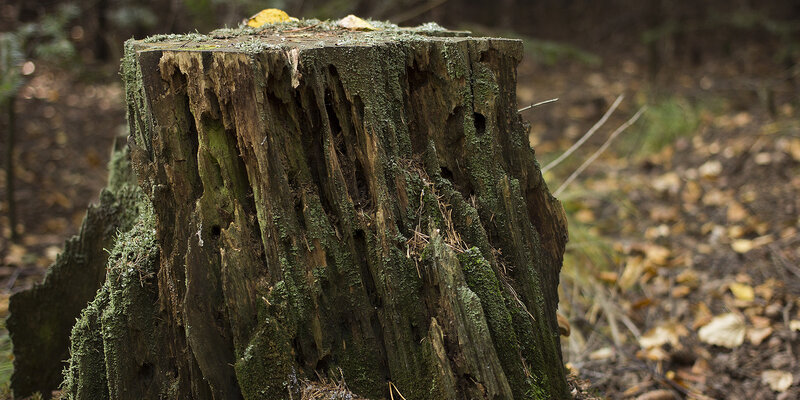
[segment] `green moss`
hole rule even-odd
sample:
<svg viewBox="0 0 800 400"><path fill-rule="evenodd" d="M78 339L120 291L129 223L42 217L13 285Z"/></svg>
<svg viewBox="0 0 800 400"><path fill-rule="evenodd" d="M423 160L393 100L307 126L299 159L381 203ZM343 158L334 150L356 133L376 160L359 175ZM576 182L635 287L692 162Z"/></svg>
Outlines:
<svg viewBox="0 0 800 400"><path fill-rule="evenodd" d="M153 127L152 119L152 115L147 109L143 84L142 68L139 62L139 56L137 52L134 39L130 39L125 42L125 48L124 55L121 61L121 66L120 70L125 88L127 108L126 116L131 130L130 134L135 144L147 150L148 154L152 154L151 141L152 136L151 127Z"/></svg>
<svg viewBox="0 0 800 400"><path fill-rule="evenodd" d="M110 160L108 164L109 174L108 182L105 188L113 193L118 193L126 187L138 187L136 184L136 178L133 172L130 160L130 152L127 145L119 144L115 141L114 147L120 147L120 149L112 152Z"/></svg>
<svg viewBox="0 0 800 400"><path fill-rule="evenodd" d="M258 317L235 344L235 372L245 398L285 398L296 389L298 375L312 376L316 367L322 375L339 367L353 390L375 397L385 396L385 379L390 378L409 400L447 396L437 384L446 382L432 344L423 343L430 328L430 317L444 300L459 313L465 338L480 340L479 352L491 354L493 365L482 377L507 398L509 381L516 399L543 392L523 375L520 339L513 323L519 307L507 301L491 246L501 244L524 276L538 262L536 245L519 185L503 168L510 162L500 148L497 118L499 79L490 68L481 66L479 50L491 46L487 40L443 39L421 41L422 30L413 32L386 25L374 33L340 32L296 45L273 40L287 29L308 28L306 34L335 28L324 22L313 28L306 22L257 29L243 28L216 32L204 37L161 37L140 45L140 49L206 52L226 37L231 45L229 51L250 54L258 93L254 101L271 103L238 110L220 98L221 114L198 116L200 182L191 183L202 196L199 209L187 209L202 219L202 226L221 225L224 233L248 211L252 195L268 271L256 288ZM457 155L442 156L445 161L458 157L460 174L478 199L472 206L441 174L434 149L425 161L425 183L417 171L406 169L398 159L411 156L412 146L408 109L408 70L416 63L427 64L419 69L446 100L440 113L446 118L451 107L463 108L463 120L446 126L454 135L463 126L464 142ZM443 245L425 247L419 276L415 262L406 256L403 237L418 228L429 234L452 227L441 202L450 203L454 228L472 248L457 258ZM124 63L135 144L146 148L152 139L142 90L135 52L131 48ZM232 111L258 114L271 142L259 148L246 133L230 133ZM291 66L284 52L295 45L301 50L300 87L281 84ZM354 205L352 190L342 180L366 177L371 202ZM455 288L441 300L426 280L433 271ZM533 307L543 307L535 295L539 281L524 278L519 284L527 290L522 297ZM404 180L408 205L402 213L391 189L396 178ZM242 158L254 163L250 172L238 164ZM441 132L413 132L429 140ZM190 104L193 113L204 112L205 105ZM477 371L483 360L472 355L472 365ZM440 36L439 28L430 26L427 34ZM341 134L326 120L338 120ZM538 346L541 337L523 338ZM539 367L546 365L540 353L535 360ZM177 226L197 229L195 221ZM203 254L217 255L207 244ZM169 150L177 144L156 143ZM336 140L344 140L346 149L337 146ZM161 180L160 170L149 179Z"/></svg>
<svg viewBox="0 0 800 400"><path fill-rule="evenodd" d="M158 245L156 240L155 223L152 206L148 200L142 199L141 203L141 211L131 229L119 235L111 252L108 261L109 281L115 282L111 287L116 290L120 290L129 285L133 278L141 286L145 280L152 278L157 269Z"/></svg>
<svg viewBox="0 0 800 400"><path fill-rule="evenodd" d="M513 328L511 316L505 302L499 282L489 262L485 259L477 248L473 247L465 252L457 255L468 286L479 298L493 339L494 345L516 398L523 398L522 394L528 389L523 374L523 367L519 355L519 344Z"/></svg>
<svg viewBox="0 0 800 400"><path fill-rule="evenodd" d="M108 399L109 397L104 358L104 353L100 317L108 303L109 291L107 287L103 287L98 293L96 298L85 308L72 330L70 352L70 361L64 372L64 381L62 385L62 392L65 399L72 400L95 400Z"/></svg>
<svg viewBox="0 0 800 400"><path fill-rule="evenodd" d="M289 336L277 319L263 318L244 351L242 356L235 363L236 376L245 400L287 398L290 390L296 391L299 378L291 355L293 351L289 342ZM299 398L299 394L295 392L294 396Z"/></svg>

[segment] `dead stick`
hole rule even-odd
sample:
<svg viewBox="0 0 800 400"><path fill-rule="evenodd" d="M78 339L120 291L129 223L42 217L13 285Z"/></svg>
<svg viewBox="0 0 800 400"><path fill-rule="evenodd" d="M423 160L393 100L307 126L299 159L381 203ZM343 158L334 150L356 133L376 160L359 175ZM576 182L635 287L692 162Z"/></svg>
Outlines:
<svg viewBox="0 0 800 400"><path fill-rule="evenodd" d="M555 102L559 100L559 98L552 98L554 99L550 99L538 102L522 108L516 111L521 112L522 112L542 105Z"/></svg>

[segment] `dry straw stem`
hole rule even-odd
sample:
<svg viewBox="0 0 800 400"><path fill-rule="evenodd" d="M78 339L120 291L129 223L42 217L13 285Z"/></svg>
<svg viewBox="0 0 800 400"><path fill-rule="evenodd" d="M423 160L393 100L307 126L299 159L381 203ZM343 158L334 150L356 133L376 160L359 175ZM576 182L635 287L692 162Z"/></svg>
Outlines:
<svg viewBox="0 0 800 400"><path fill-rule="evenodd" d="M390 380L388 383L391 400L394 400L394 397L393 392L394 394L395 390L402 400L406 400L397 387Z"/></svg>
<svg viewBox="0 0 800 400"><path fill-rule="evenodd" d="M636 114L613 132L602 146L594 153L570 175L558 189L554 192L554 196L558 196L574 179L605 151L613 140L627 128L638 120L642 113L645 111L646 107L643 107L638 110Z"/></svg>
<svg viewBox="0 0 800 400"><path fill-rule="evenodd" d="M327 379L317 374L319 381L315 382L305 380L301 395L301 400L321 400L338 399L367 400L352 393L347 386L340 367L339 372L342 376L337 382L333 379ZM291 390L289 393L291 399Z"/></svg>
<svg viewBox="0 0 800 400"><path fill-rule="evenodd" d="M413 236L407 240L407 257L414 259L418 275L421 279L421 273L418 263L421 254L425 247L430 241L430 235L426 234L422 232L422 214L424 210L424 197L427 190L437 201L439 211L445 224L445 228L443 240L446 246L456 253L462 253L469 249L466 244L456 230L452 221L452 207L444 198L444 196L439 194L434 184L423 170L410 163L409 167L417 172L424 185L420 193L420 205L417 211L418 219L416 228L414 229Z"/></svg>
<svg viewBox="0 0 800 400"><path fill-rule="evenodd" d="M619 95L611 106L601 118L598 122L597 122L575 143L566 151L556 159L544 166L541 171L543 174L556 166L575 151L599 129L608 119L616 109L624 98L624 95Z"/></svg>
<svg viewBox="0 0 800 400"><path fill-rule="evenodd" d="M538 102L522 108L518 110L518 112L522 112L542 105L555 102L559 100L559 98L552 98L554 99L550 99Z"/></svg>

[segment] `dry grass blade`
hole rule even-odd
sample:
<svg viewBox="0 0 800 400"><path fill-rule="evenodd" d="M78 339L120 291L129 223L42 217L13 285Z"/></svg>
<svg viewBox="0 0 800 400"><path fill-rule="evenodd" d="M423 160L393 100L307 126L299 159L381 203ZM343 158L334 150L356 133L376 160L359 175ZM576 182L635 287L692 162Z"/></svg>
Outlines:
<svg viewBox="0 0 800 400"><path fill-rule="evenodd" d="M619 95L615 101L598 122L597 122L574 144L561 155L557 158L542 168L541 172L544 173L556 166L575 151L601 127L602 127L607 120L613 113L624 98L624 95Z"/></svg>
<svg viewBox="0 0 800 400"><path fill-rule="evenodd" d="M339 368L339 372L342 377L337 381L320 376L317 373L319 381L314 382L310 381L303 382L303 386L301 394L301 400L334 400L338 399L345 400L365 400L364 398L354 394L350 391L344 379L343 372Z"/></svg>
<svg viewBox="0 0 800 400"><path fill-rule="evenodd" d="M422 232L422 215L424 211L424 200L426 193L434 197L436 200L439 212L445 225L443 235L443 239L446 246L457 253L463 253L469 248L456 230L452 220L452 207L437 190L435 185L421 168L417 168L411 163L408 168L415 170L418 174L424 185L420 193L419 201L420 205L417 211L418 218L416 227L411 238L407 239L407 257L414 259L419 277L421 277L421 272L418 264L419 258L426 245L430 242L430 235L426 234Z"/></svg>
<svg viewBox="0 0 800 400"><path fill-rule="evenodd" d="M614 131L598 150L594 153L570 175L560 187L554 192L554 196L558 196L574 179L605 151L613 140L626 129L631 125L636 122L645 110L647 107L643 107L638 110L636 114Z"/></svg>

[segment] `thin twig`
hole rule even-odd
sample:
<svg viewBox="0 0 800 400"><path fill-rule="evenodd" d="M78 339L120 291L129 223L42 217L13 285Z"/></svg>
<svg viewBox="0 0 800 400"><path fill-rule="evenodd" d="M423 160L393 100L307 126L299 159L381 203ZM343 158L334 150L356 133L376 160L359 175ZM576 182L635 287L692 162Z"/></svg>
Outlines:
<svg viewBox="0 0 800 400"><path fill-rule="evenodd" d="M518 110L518 112L522 112L542 105L555 102L559 100L559 98L555 98L551 99L535 103L528 106L522 108Z"/></svg>
<svg viewBox="0 0 800 400"><path fill-rule="evenodd" d="M576 150L578 148L596 132L599 128L603 126L606 121L619 105L625 96L620 94L615 101L599 121L592 126L581 138L559 157L546 165L541 171L543 174L557 165Z"/></svg>
<svg viewBox="0 0 800 400"><path fill-rule="evenodd" d="M636 114L613 132L602 146L594 153L570 175L558 189L554 192L554 196L558 196L574 179L605 151L613 140L621 133L631 125L637 121L646 108L647 107L643 107L638 110Z"/></svg>

